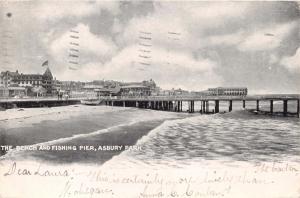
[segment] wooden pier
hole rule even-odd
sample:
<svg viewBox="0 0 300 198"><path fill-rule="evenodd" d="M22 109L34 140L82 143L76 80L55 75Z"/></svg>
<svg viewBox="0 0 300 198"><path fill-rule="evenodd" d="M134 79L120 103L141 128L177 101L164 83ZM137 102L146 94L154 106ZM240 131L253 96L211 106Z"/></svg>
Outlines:
<svg viewBox="0 0 300 198"><path fill-rule="evenodd" d="M242 107L246 109L246 102L252 101L256 101L256 107L255 111L260 113L260 101L269 101L270 105L270 109L267 113L270 115L274 115L274 101L283 101L282 112L282 116L295 116L299 118L299 106L300 94L279 94L271 95L264 95L242 96L197 96L199 97L191 96L158 96L136 97L124 97L104 98L103 100L106 105L113 106L133 107L149 109L167 111L182 112L182 103L187 101L188 105L188 113L195 113L195 102L201 102L199 113L205 114L212 113L220 113L220 102L224 101L228 102L228 110L230 113L233 109L233 102L239 101L242 102ZM288 112L288 106L290 101L296 101L297 106L296 112ZM209 103L214 101L214 108L210 109Z"/></svg>
<svg viewBox="0 0 300 198"><path fill-rule="evenodd" d="M0 99L0 108L6 109L15 108L23 108L42 107L47 107L62 106L78 104L80 103L80 100L78 99L67 99L47 98L37 98L19 99L15 99L12 98L8 99Z"/></svg>
<svg viewBox="0 0 300 198"><path fill-rule="evenodd" d="M247 102L251 101L256 103L255 113L261 112L260 105L261 101L269 101L269 112L264 112L270 115L274 115L279 113L285 116L295 116L299 118L299 108L300 94L279 94L275 95L266 95L240 96L197 96L199 97L191 96L157 96L135 97L106 97L101 99L106 105L113 106L132 107L165 111L183 112L183 102L189 103L187 112L191 113L195 113L197 112L203 114L220 113L220 102L228 102L228 112L233 111L233 103L238 101L241 102L243 108L247 108ZM14 99L0 99L0 108L8 109L17 107L18 108L43 107L63 106L68 105L79 104L82 98L56 99L58 98L40 98L18 99ZM278 112L274 112L274 102L278 101L282 101L282 111ZM289 112L289 105L291 101L296 102L296 112ZM195 102L200 103L200 108L195 112ZM210 107L210 102L214 102L213 107Z"/></svg>

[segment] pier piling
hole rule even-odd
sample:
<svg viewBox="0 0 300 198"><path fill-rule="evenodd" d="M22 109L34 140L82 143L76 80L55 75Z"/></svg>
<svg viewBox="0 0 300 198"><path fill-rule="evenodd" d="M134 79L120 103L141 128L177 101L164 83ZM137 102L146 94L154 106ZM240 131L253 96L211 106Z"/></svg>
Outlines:
<svg viewBox="0 0 300 198"><path fill-rule="evenodd" d="M215 100L215 113L219 113L219 100Z"/></svg>
<svg viewBox="0 0 300 198"><path fill-rule="evenodd" d="M299 105L300 102L298 98L297 103L297 116L299 119L299 114L300 108L299 110L300 107L300 103Z"/></svg>
<svg viewBox="0 0 300 198"><path fill-rule="evenodd" d="M203 101L201 101L200 108L200 112L202 115L203 112L203 108L202 110L203 105Z"/></svg>
<svg viewBox="0 0 300 198"><path fill-rule="evenodd" d="M189 113L193 113L194 111L194 101L188 101L189 105Z"/></svg>
<svg viewBox="0 0 300 198"><path fill-rule="evenodd" d="M203 105L202 108L203 106L202 110L203 109L202 113L206 113L206 108L205 110L206 105L206 101L203 101Z"/></svg>
<svg viewBox="0 0 300 198"><path fill-rule="evenodd" d="M206 101L206 112L209 113L209 101Z"/></svg>
<svg viewBox="0 0 300 198"><path fill-rule="evenodd" d="M232 100L229 100L229 112L233 111L232 110Z"/></svg>
<svg viewBox="0 0 300 198"><path fill-rule="evenodd" d="M182 101L180 101L180 112L182 112Z"/></svg>
<svg viewBox="0 0 300 198"><path fill-rule="evenodd" d="M286 118L287 115L288 107L288 100L283 100L283 114Z"/></svg>
<svg viewBox="0 0 300 198"><path fill-rule="evenodd" d="M272 116L273 112L273 100L270 100L270 113Z"/></svg>

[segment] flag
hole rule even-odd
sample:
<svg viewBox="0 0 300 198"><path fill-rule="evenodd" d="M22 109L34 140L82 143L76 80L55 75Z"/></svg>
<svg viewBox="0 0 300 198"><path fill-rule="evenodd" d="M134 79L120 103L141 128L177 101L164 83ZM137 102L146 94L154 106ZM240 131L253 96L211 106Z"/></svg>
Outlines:
<svg viewBox="0 0 300 198"><path fill-rule="evenodd" d="M48 66L48 60L46 61L42 64L42 68L44 66Z"/></svg>

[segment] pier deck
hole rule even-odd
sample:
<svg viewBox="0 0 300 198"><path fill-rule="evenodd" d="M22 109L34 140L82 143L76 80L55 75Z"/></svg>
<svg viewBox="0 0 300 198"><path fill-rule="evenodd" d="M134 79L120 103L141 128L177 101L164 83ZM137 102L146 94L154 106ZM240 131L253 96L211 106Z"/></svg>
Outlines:
<svg viewBox="0 0 300 198"><path fill-rule="evenodd" d="M219 113L219 101L228 101L228 109L229 113L233 109L232 105L233 101L241 101L244 109L246 106L246 101L256 101L256 111L258 112L260 109L260 101L270 101L270 112L271 116L274 112L273 105L274 101L283 101L283 116L292 115L296 115L299 119L299 106L300 94L268 94L266 95L260 95L238 96L189 96L191 95L183 96L154 96L132 97L125 96L119 97L107 97L102 99L106 105L115 106L134 107L161 110L171 111L182 112L182 102L188 102L188 112L193 113L195 112L194 103L197 102L201 102L201 108L200 113ZM288 112L288 101L297 101L297 113L292 113ZM213 111L209 111L209 102L212 101L215 103Z"/></svg>

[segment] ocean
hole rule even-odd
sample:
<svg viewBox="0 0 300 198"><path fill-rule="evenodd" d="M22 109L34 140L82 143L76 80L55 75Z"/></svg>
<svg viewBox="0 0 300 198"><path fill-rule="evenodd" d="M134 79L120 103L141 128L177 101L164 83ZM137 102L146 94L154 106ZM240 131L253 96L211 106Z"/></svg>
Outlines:
<svg viewBox="0 0 300 198"><path fill-rule="evenodd" d="M0 145L25 146L59 146L52 150L27 150L15 149L2 153L1 159L31 159L45 161L52 163L91 163L102 164L120 154L122 158L121 163L138 163L147 166L154 166L161 164L179 167L184 164L205 160L240 161L254 162L259 161L272 161L278 159L285 159L300 162L300 123L298 118L292 117L287 118L261 115L255 115L241 108L242 104L234 103L234 111L223 114L202 115L198 113L191 114L118 107L76 105L63 107L24 109L10 109L1 113L0 119L1 139ZM80 145L93 147L123 145L131 146L135 145L140 149L123 151L126 149L106 151L100 150L93 152L87 150L71 149ZM275 107L279 112L282 104L276 103ZM220 111L226 111L226 104L221 105ZM248 108L255 108L255 103L247 104ZM261 104L262 108L267 109L267 104ZM184 104L183 110L187 110L187 104ZM195 109L200 108L196 103ZM68 149L62 147L72 147Z"/></svg>

